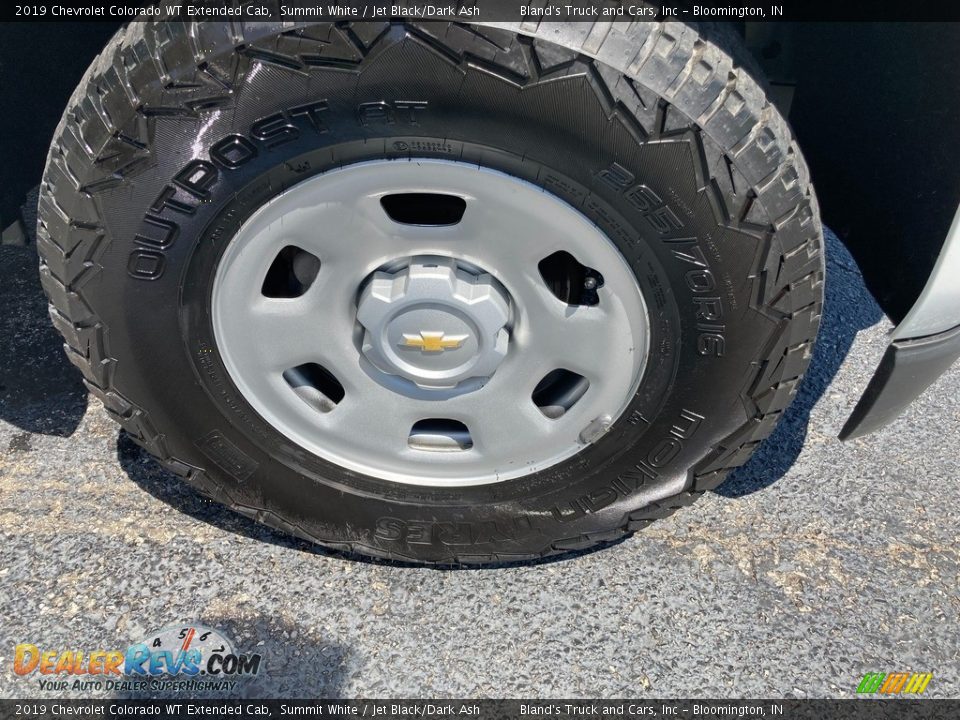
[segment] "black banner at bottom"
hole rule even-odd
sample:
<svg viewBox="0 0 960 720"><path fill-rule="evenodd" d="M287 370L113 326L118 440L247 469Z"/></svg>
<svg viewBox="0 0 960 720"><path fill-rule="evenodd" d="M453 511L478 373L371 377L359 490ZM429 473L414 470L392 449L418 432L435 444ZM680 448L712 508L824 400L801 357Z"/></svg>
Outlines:
<svg viewBox="0 0 960 720"><path fill-rule="evenodd" d="M960 700L937 700L867 699L845 700L648 700L472 700L454 699L432 700L245 700L0 700L0 720L11 718L202 718L213 720L224 718L381 718L393 720L398 718L508 720L650 720L668 718L696 718L700 720L715 720L719 718L775 718L779 720L819 720L836 718L845 720L906 719L951 719L960 717Z"/></svg>

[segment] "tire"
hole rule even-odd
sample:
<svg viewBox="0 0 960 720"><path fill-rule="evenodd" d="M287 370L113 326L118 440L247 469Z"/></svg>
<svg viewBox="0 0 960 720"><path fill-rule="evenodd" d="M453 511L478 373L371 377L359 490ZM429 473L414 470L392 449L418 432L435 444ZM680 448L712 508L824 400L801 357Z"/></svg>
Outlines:
<svg viewBox="0 0 960 720"><path fill-rule="evenodd" d="M227 24L135 23L120 31L92 66L70 102L53 141L42 186L38 243L43 285L68 355L107 410L140 445L205 495L263 523L336 550L427 564L491 563L535 559L612 542L695 500L747 460L790 403L810 360L822 307L822 229L808 170L786 123L736 56L744 51L715 27L674 23L473 25L414 23L309 24L276 31L269 24ZM609 238L634 275L649 315L649 346L642 377L616 418L587 434L581 451L547 467L496 482L455 487L388 481L319 456L274 428L237 387L218 342L211 308L217 270L234 235L261 207L302 183L373 161L452 160L517 178L572 207Z"/></svg>

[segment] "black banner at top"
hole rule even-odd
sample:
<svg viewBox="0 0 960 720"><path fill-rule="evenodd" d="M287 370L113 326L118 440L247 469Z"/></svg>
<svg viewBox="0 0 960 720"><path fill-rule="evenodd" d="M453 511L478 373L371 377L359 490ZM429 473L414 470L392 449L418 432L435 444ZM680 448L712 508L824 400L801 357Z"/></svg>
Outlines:
<svg viewBox="0 0 960 720"><path fill-rule="evenodd" d="M708 21L757 22L807 21L921 21L960 22L960 3L932 0L717 0L659 2L632 0L342 0L330 2L319 0L143 0L37 0L33 2L16 2L0 6L0 21L103 21L126 22L141 19L180 21L216 20L242 22L431 20L469 22L626 22L675 20L685 22Z"/></svg>

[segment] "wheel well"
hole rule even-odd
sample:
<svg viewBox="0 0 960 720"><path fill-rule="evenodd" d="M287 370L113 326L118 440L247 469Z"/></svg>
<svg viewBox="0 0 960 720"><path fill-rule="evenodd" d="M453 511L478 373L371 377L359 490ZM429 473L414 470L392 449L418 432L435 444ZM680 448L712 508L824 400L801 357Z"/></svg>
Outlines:
<svg viewBox="0 0 960 720"><path fill-rule="evenodd" d="M810 166L825 222L844 240L861 269L868 286L886 313L898 323L914 303L931 271L960 198L960 134L952 131L960 124L960 97L952 90L960 85L960 68L952 54L960 42L960 25L949 23L730 23L725 30L743 34L755 61L770 80L771 97L786 111ZM42 82L44 93L31 93L31 106L0 116L0 137L15 138L0 169L0 228L16 218L27 191L39 183L49 141L70 96L86 68L121 24L85 22L82 34L70 23L19 23L0 26L0 79L13 95ZM42 36L42 53L35 47Z"/></svg>

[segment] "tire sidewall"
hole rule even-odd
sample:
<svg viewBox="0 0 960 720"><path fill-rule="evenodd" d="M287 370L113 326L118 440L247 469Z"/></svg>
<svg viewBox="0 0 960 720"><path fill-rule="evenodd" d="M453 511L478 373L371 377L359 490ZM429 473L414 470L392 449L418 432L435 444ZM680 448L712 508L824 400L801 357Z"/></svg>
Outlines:
<svg viewBox="0 0 960 720"><path fill-rule="evenodd" d="M693 128L641 143L615 118L598 134L603 105L585 76L560 83L537 94L510 91L503 79L477 79L474 96L451 95L446 74L422 69L415 95L403 95L410 83L409 63L383 59L374 65L377 78L346 97L331 90L316 118L294 112L323 80L274 82L268 95L269 72L239 89L236 114L223 114L201 131L174 121L158 123L155 139L156 166L138 175L133 191L104 193L115 249L105 258L96 289L117 365L114 385L150 414L177 460L210 474L236 505L270 513L301 534L327 543L347 543L374 553L430 560L494 553L503 556L539 553L558 541L622 527L633 510L688 488L688 469L745 417L741 397L747 372L772 324L752 309L754 287L748 279L760 239L730 227L718 209L718 189L710 184L704 156L710 140ZM651 349L641 387L608 433L581 453L542 472L496 484L456 490L394 484L344 470L303 450L265 423L238 392L220 360L210 321L210 295L219 257L242 222L267 201L305 179L359 161L412 157L453 159L489 167L537 184L580 210L612 239L635 273L651 316ZM723 320L702 319L705 298L727 301ZM537 135L516 131L518 122L533 124ZM413 97L424 106L397 106L398 99ZM491 105L488 87L501 89L504 95ZM157 227L156 217L177 225ZM709 291L696 288L711 277ZM723 240L734 232L738 243Z"/></svg>

